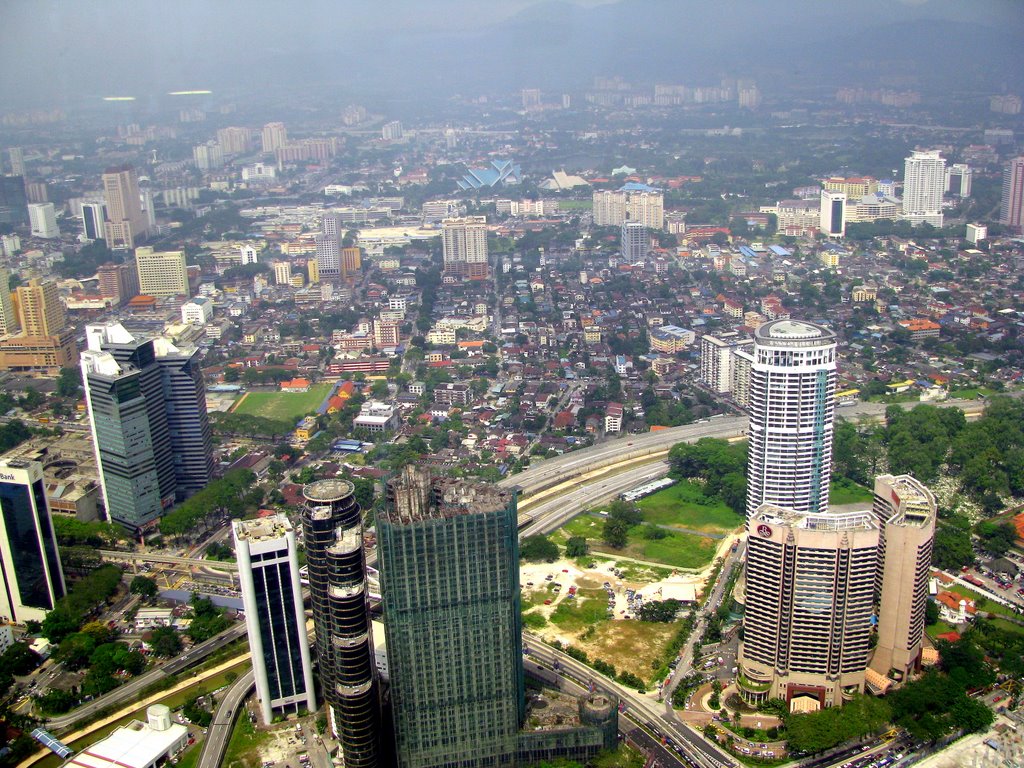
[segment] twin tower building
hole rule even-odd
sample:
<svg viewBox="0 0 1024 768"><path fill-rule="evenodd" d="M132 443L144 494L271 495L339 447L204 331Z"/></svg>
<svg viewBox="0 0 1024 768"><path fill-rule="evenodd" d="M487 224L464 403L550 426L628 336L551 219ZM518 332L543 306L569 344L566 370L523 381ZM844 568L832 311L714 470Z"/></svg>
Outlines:
<svg viewBox="0 0 1024 768"><path fill-rule="evenodd" d="M745 609L737 682L741 695L751 703L777 698L785 700L793 712L841 705L866 688L877 694L906 678L921 662L936 505L931 492L912 477L884 475L876 478L871 509L828 508L835 403L837 351L835 334L825 328L803 321L781 320L762 325L756 332L750 383L750 413L746 508L748 535L745 578L739 596ZM872 649L872 630L877 628L877 641Z"/></svg>

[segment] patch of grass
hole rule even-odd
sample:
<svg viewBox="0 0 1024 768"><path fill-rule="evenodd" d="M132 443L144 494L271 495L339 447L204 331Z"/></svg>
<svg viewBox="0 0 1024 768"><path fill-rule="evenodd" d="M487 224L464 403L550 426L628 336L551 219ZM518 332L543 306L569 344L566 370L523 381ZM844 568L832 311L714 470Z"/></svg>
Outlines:
<svg viewBox="0 0 1024 768"><path fill-rule="evenodd" d="M306 393L282 392L250 392L236 407L233 412L253 415L275 420L294 422L300 417L316 409L328 395L332 388L332 383L313 384Z"/></svg>
<svg viewBox="0 0 1024 768"><path fill-rule="evenodd" d="M1024 626L1019 625L1005 619L1000 618L990 619L989 621L992 626L1007 632L1017 634L1024 634Z"/></svg>
<svg viewBox="0 0 1024 768"><path fill-rule="evenodd" d="M872 491L845 478L832 479L829 495L829 504L834 505L841 505L861 503L870 503L873 499Z"/></svg>
<svg viewBox="0 0 1024 768"><path fill-rule="evenodd" d="M662 650L672 636L676 625L669 623L651 623L634 620L617 620L597 623L593 637L581 646L592 659L597 658L612 664L619 672L628 671L645 680L651 679L652 672L662 664L661 656Z"/></svg>
<svg viewBox="0 0 1024 768"><path fill-rule="evenodd" d="M973 400L982 397L989 397L996 393L996 391L985 387L973 387L950 390L949 394L950 398L956 399Z"/></svg>
<svg viewBox="0 0 1024 768"><path fill-rule="evenodd" d="M933 639L941 634L958 631L956 626L943 621L939 621L934 624L927 626L925 630L929 637Z"/></svg>
<svg viewBox="0 0 1024 768"><path fill-rule="evenodd" d="M609 751L602 751L589 762L594 768L642 768L646 763L646 757L641 751L621 742L617 749Z"/></svg>
<svg viewBox="0 0 1024 768"><path fill-rule="evenodd" d="M743 523L743 518L722 502L706 497L700 485L691 481L684 480L636 502L644 516L644 520L655 524L681 527L711 533L726 533L736 529Z"/></svg>
<svg viewBox="0 0 1024 768"><path fill-rule="evenodd" d="M565 599L558 604L551 616L550 621L568 632L579 631L608 619L607 599L582 597L573 600ZM605 595L602 589L601 594Z"/></svg>
<svg viewBox="0 0 1024 768"><path fill-rule="evenodd" d="M177 768L196 768L201 751L201 740L185 750L178 760Z"/></svg>
<svg viewBox="0 0 1024 768"><path fill-rule="evenodd" d="M531 629L540 629L548 625L548 621L542 614L534 612L522 613L522 624L524 628Z"/></svg>
<svg viewBox="0 0 1024 768"><path fill-rule="evenodd" d="M257 731L244 713L237 719L222 762L223 766L233 766L237 763L246 768L258 768L262 763L259 753L259 747L273 736L269 733Z"/></svg>
<svg viewBox="0 0 1024 768"><path fill-rule="evenodd" d="M641 552L641 559L668 564L679 568L692 569L703 568L711 562L715 554L717 541L708 538L691 534L672 533L662 539L650 541L631 534L628 549L639 547Z"/></svg>

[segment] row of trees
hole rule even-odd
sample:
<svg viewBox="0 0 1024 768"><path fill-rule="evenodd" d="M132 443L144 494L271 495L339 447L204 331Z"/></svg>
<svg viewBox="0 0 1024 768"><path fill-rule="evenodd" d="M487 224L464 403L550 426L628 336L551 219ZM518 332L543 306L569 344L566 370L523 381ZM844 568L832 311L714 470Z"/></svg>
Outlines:
<svg viewBox="0 0 1024 768"><path fill-rule="evenodd" d="M263 489L254 488L256 477L252 471L245 469L237 469L227 473L220 479L214 481L166 515L160 521L160 530L164 535L179 536L195 531L200 522L207 528L212 519L218 518L227 513L233 516L240 516L248 506L257 505L263 501Z"/></svg>
<svg viewBox="0 0 1024 768"><path fill-rule="evenodd" d="M53 610L48 613L41 624L41 630L51 642L60 643L64 638L80 629L89 616L93 615L116 593L122 577L122 571L118 566L107 564L93 570L73 586L66 595L58 600Z"/></svg>

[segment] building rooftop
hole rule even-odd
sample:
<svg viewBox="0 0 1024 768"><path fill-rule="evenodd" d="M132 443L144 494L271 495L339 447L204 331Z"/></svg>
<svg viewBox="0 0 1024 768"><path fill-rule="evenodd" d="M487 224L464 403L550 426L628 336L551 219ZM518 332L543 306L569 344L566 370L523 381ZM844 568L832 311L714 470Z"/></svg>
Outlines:
<svg viewBox="0 0 1024 768"><path fill-rule="evenodd" d="M186 726L175 723L171 724L169 728L161 731L152 729L148 724L139 721L135 721L114 731L111 735L87 748L64 764L66 768L145 768L162 757L187 735Z"/></svg>
<svg viewBox="0 0 1024 768"><path fill-rule="evenodd" d="M393 525L409 524L430 520L444 519L462 515L491 513L506 509L514 501L514 492L494 485L451 478L434 478L429 471L409 464L402 471L400 475L388 482L389 505L384 514Z"/></svg>
<svg viewBox="0 0 1024 768"><path fill-rule="evenodd" d="M340 500L354 493L354 485L348 481L337 478L316 481L303 486L303 495L309 501L314 502L327 503Z"/></svg>
<svg viewBox="0 0 1024 768"><path fill-rule="evenodd" d="M263 518L254 520L239 520L233 521L234 532L237 539L255 541L280 538L293 529L292 525L286 516L281 513Z"/></svg>

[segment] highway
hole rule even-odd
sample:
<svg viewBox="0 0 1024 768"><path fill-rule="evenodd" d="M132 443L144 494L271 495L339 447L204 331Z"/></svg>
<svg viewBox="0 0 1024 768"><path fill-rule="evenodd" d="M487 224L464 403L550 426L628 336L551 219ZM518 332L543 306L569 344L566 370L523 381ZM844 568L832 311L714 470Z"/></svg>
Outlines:
<svg viewBox="0 0 1024 768"><path fill-rule="evenodd" d="M244 702L255 686L253 670L249 670L232 684L216 708L198 759L197 768L218 768L221 763L232 733L234 723L244 706Z"/></svg>
<svg viewBox="0 0 1024 768"><path fill-rule="evenodd" d="M52 732L66 729L80 720L91 716L104 709L120 704L126 700L140 697L141 691L147 687L198 662L216 650L246 634L246 626L241 623L197 645L160 667L149 671L113 690L65 714L47 720L47 728Z"/></svg>
<svg viewBox="0 0 1024 768"><path fill-rule="evenodd" d="M719 768L736 765L736 761L715 745L710 743L687 725L676 719L674 715L660 710L656 702L601 675L588 666L549 646L531 635L524 633L523 643L533 661L543 663L558 670L563 674L567 673L588 690L591 682L597 688L613 694L626 704L626 711L653 731L656 737L669 737L682 752L704 768ZM620 716L620 729L623 724Z"/></svg>

